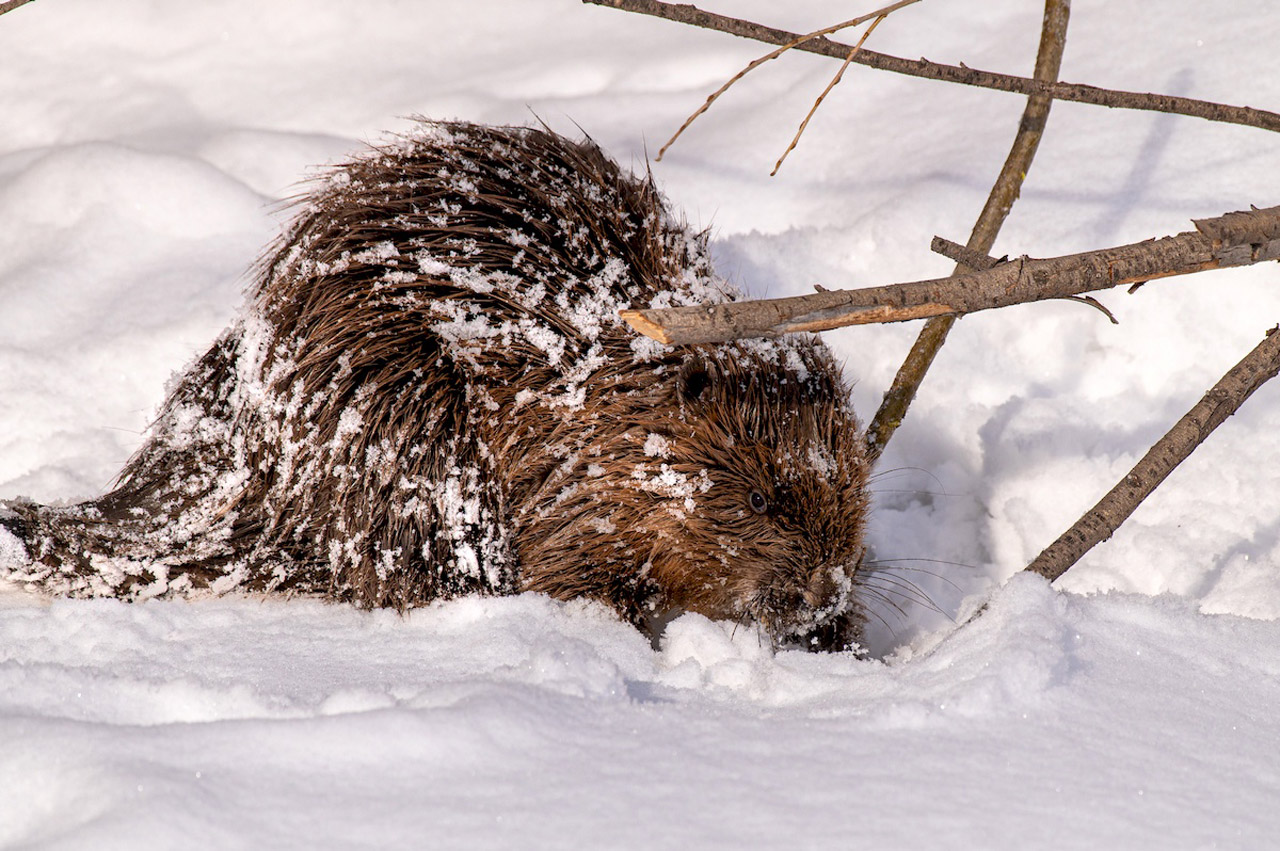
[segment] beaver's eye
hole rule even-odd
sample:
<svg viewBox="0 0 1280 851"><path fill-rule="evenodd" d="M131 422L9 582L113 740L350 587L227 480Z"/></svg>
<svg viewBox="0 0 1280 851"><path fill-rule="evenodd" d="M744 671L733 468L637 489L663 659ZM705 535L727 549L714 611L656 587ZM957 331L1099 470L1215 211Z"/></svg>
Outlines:
<svg viewBox="0 0 1280 851"><path fill-rule="evenodd" d="M764 514L768 508L768 502L764 495L758 490L752 490L749 494L748 500L751 510L758 514Z"/></svg>

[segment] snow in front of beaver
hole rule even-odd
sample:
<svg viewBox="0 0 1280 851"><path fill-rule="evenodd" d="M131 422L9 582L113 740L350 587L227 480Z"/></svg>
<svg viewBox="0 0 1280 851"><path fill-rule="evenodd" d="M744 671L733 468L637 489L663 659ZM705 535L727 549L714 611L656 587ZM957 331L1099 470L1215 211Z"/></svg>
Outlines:
<svg viewBox="0 0 1280 851"><path fill-rule="evenodd" d="M773 651L753 628L679 617L656 649L602 606L529 596L458 600L401 616L297 599L47 600L0 589L0 848L694 847L1263 848L1279 831L1280 503L1280 387L1265 385L1109 540L1054 587L1015 572L1113 484L1280 316L1274 264L1101 294L1121 325L1075 303L1043 304L972 316L959 323L875 480L873 555L937 604L934 613L904 593L873 635L882 660ZM222 0L194 5L43 0L0 17L6 131L0 146L0 496L70 501L101 493L138 443L171 375L207 348L236 312L245 272L282 224L274 209L312 164L335 161L420 114L497 123L541 120L572 136L580 125L620 161L638 168L708 93L763 50L738 40L567 1L416 4ZM850 69L774 180L767 172L834 68L819 57L784 57L757 70L701 117L652 172L696 228L709 227L719 271L758 296L942 276L950 265L926 251L933 233L963 241L1003 158L1022 106L1020 98ZM1274 136L1248 128L1058 103L1027 185L993 253L1055 256L1186 230L1191 220L1280 199ZM1280 18L1264 0L1243 0L1229 20L1190 0L1167 3L1155 28L1146 3L1074 4L1063 79L1280 109L1273 59ZM869 47L1024 74L1038 41L1038 4L966 2L910 6L879 26ZM824 335L846 367L859 413L869 416L917 330L910 325L846 329ZM853 16L847 4L741 1L714 7L801 32Z"/></svg>

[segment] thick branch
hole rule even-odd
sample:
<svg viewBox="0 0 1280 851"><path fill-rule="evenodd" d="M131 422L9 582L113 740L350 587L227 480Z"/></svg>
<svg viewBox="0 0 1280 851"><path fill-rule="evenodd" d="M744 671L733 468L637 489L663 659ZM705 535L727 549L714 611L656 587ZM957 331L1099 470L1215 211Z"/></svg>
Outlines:
<svg viewBox="0 0 1280 851"><path fill-rule="evenodd" d="M990 268L987 256L1020 191L1044 132L1053 98L1038 95L1028 98L1013 144L972 231L965 250L982 257L982 263L959 261L953 276L969 271ZM892 435L903 420L928 371L957 319L954 314L928 319L896 374L866 432L866 440L870 458L873 462L880 456ZM1070 0L1046 0L1034 73L1036 80L1056 82L1062 59L1070 10Z"/></svg>
<svg viewBox="0 0 1280 851"><path fill-rule="evenodd" d="M1197 230L1159 239L1049 259L1020 258L988 269L952 277L851 290L823 291L799 297L653 310L625 310L621 316L640 332L668 344L712 343L747 337L776 337L787 333L820 331L850 325L889 322L965 313L1048 299L1061 298L1164 277L1280 259L1280 206L1240 212L1195 222Z"/></svg>
<svg viewBox="0 0 1280 851"><path fill-rule="evenodd" d="M933 62L924 59L910 60L863 49L853 62L886 71L1027 95L1042 95L1057 99L1111 107L1179 114L1215 121L1256 127L1280 132L1280 114L1248 107L1239 107L1169 95L1117 91L1087 85L1043 81ZM661 2L657 0L582 0L587 3L650 15L777 45L786 44L800 37L796 34L701 10L692 5ZM794 49L845 60L852 46L821 36L799 44Z"/></svg>
<svg viewBox="0 0 1280 851"><path fill-rule="evenodd" d="M1086 514L1024 569L1053 581L1064 573L1095 545L1109 538L1147 496L1219 425L1235 412L1257 388L1280 372L1280 332L1273 328L1261 343L1233 368L1159 441L1152 447L1127 476Z"/></svg>

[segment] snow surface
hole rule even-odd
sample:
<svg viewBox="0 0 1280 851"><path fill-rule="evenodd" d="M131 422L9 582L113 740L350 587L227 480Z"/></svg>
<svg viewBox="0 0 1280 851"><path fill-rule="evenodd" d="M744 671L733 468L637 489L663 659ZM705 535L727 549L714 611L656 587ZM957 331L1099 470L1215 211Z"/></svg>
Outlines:
<svg viewBox="0 0 1280 851"><path fill-rule="evenodd" d="M50 601L0 590L0 848L670 847L1055 847L1266 848L1280 829L1280 435L1280 386L1264 386L1108 541L1052 588L1016 571L1092 503L1280 317L1275 265L1154 282L1135 295L1104 294L1120 325L1076 304L1043 304L972 316L960 322L881 467L871 544L938 605L882 610L876 661L769 651L754 631L687 616L674 622L658 651L602 608L536 597L460 600L402 616L300 600ZM70 501L101 493L138 443L171 375L204 349L235 313L248 268L282 223L276 206L317 165L406 127L411 114L502 123L541 119L566 134L586 130L622 162L639 168L705 95L763 49L740 40L562 0L202 2L39 0L0 18L0 106L0 496ZM1005 155L1022 99L851 69L775 179L766 176L834 64L794 55L757 70L704 116L652 171L694 225L711 227L720 270L761 296L934 277L950 266L926 250L934 232L962 242ZM1276 137L1248 128L1058 103L1025 191L994 252L1052 256L1186 230L1190 220L1280 199ZM1190 0L1151 4L1076 0L1063 79L1280 109L1280 15L1269 0L1238 0L1229 16ZM1031 68L1042 7L1031 0L931 0L898 13L875 32L871 48L1020 74ZM868 417L916 331L909 324L829 332ZM713 7L800 31L852 16L848 4L720 0Z"/></svg>

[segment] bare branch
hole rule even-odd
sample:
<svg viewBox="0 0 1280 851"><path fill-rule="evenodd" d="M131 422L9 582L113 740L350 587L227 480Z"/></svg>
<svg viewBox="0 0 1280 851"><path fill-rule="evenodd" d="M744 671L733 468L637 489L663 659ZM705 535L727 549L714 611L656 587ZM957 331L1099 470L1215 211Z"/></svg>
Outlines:
<svg viewBox="0 0 1280 851"><path fill-rule="evenodd" d="M33 1L31 0L5 0L5 2L0 2L0 16L28 3Z"/></svg>
<svg viewBox="0 0 1280 851"><path fill-rule="evenodd" d="M976 251L967 247L935 235L931 243L930 250L954 261L961 266L980 271L988 269L1003 261L991 257L983 252Z"/></svg>
<svg viewBox="0 0 1280 851"><path fill-rule="evenodd" d="M1086 85L1044 81L932 62L925 59L911 60L863 49L855 58L854 62L886 71L1027 95L1042 95L1056 99L1110 107L1180 114L1217 122L1231 123L1280 132L1280 114L1268 111L1160 94L1125 92ZM586 3L646 14L773 44L781 45L800 40L795 49L844 60L851 46L822 37L805 40L796 34L701 10L692 5L667 3L660 0L582 0Z"/></svg>
<svg viewBox="0 0 1280 851"><path fill-rule="evenodd" d="M1149 450L1128 475L1058 539L1044 550L1025 569L1053 581L1062 575L1095 545L1108 539L1146 497L1219 425L1235 412L1256 389L1280 372L1280 333L1271 328L1262 342L1234 367L1162 438Z"/></svg>
<svg viewBox="0 0 1280 851"><path fill-rule="evenodd" d="M985 258L1016 199L1033 160L1045 127L1053 98L1038 95L1028 98L1013 144L972 231L966 248ZM877 459L903 418L956 320L956 316L939 316L926 322L885 395L867 430L866 440L871 459ZM1040 41L1033 74L1037 80L1052 82L1057 80L1065 45L1071 0L1046 0ZM985 267L968 265L962 262L953 270L953 275Z"/></svg>
<svg viewBox="0 0 1280 851"><path fill-rule="evenodd" d="M706 98L703 104L689 116L668 141L660 149L654 161L661 161L666 152L691 124L734 84L757 67L780 56L787 51L808 40L860 24L873 18L881 18L902 7L912 4L920 0L900 0L880 9L831 26L802 35L765 55L754 60Z"/></svg>
<svg viewBox="0 0 1280 851"><path fill-rule="evenodd" d="M820 331L849 325L891 322L970 312L1048 299L1061 298L1166 277L1280 259L1280 207L1234 213L1195 222L1197 230L1169 237L1049 259L1020 258L988 269L946 278L851 290L822 291L798 297L652 310L625 310L621 316L640 332L668 344L712 343L747 337L776 337L787 333Z"/></svg>

